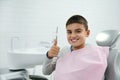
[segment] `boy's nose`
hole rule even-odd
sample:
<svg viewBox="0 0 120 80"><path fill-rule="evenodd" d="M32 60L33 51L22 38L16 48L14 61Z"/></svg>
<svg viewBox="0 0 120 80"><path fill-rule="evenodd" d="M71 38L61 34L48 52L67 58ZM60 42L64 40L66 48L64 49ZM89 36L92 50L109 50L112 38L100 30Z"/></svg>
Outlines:
<svg viewBox="0 0 120 80"><path fill-rule="evenodd" d="M76 37L76 35L77 34L73 33L72 32L71 37Z"/></svg>

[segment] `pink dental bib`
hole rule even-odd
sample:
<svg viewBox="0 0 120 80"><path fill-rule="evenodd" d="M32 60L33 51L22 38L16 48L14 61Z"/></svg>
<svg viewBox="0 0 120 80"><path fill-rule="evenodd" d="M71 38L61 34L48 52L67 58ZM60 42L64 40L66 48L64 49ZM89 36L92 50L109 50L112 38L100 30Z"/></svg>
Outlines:
<svg viewBox="0 0 120 80"><path fill-rule="evenodd" d="M65 55L59 59L58 60L56 65L55 76L55 80L102 80L102 79L104 75L105 70L107 65L107 57L109 52L109 48L107 47L100 47L96 46L96 47L89 46L78 50L72 51L72 52Z"/></svg>

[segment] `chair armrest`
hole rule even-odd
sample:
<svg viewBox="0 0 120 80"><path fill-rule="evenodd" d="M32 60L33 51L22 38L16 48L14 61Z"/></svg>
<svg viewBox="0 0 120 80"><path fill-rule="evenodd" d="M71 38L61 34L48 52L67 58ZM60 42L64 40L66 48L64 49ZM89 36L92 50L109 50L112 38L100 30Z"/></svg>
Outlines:
<svg viewBox="0 0 120 80"><path fill-rule="evenodd" d="M29 78L33 80L48 80L46 77L38 75L29 75Z"/></svg>

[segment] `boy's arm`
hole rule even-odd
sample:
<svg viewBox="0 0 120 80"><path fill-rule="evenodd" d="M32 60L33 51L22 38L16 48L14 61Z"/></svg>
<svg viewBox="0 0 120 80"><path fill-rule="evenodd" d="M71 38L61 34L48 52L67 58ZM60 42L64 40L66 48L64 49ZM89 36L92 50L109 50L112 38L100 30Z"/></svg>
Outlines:
<svg viewBox="0 0 120 80"><path fill-rule="evenodd" d="M67 47L62 48L59 53L58 57L55 57L51 59L46 55L45 62L44 60L43 66L43 70L42 68L43 74L48 75L49 75L54 71L56 66L56 62L58 59L59 58L66 54L71 52L70 47L66 46ZM48 54L48 53L47 52L47 54Z"/></svg>
<svg viewBox="0 0 120 80"><path fill-rule="evenodd" d="M55 69L56 61L57 60L53 61L55 57L57 57L59 52L59 48L60 49L58 45L57 47L57 40L55 39L53 44L50 49L47 53L45 61L43 64L43 68L42 71L43 69L43 74L47 75L51 74Z"/></svg>
<svg viewBox="0 0 120 80"><path fill-rule="evenodd" d="M42 71L44 75L50 75L55 69L57 58L57 57L51 59L46 56L45 60L43 64ZM47 54L48 54L48 53L47 52Z"/></svg>

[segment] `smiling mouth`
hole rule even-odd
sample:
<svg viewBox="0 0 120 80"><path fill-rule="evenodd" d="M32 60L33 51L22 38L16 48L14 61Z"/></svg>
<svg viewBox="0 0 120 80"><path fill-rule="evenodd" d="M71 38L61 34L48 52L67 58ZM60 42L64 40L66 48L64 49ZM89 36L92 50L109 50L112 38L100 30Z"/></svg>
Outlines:
<svg viewBox="0 0 120 80"><path fill-rule="evenodd" d="M80 39L71 39L71 42L74 43L78 41Z"/></svg>

